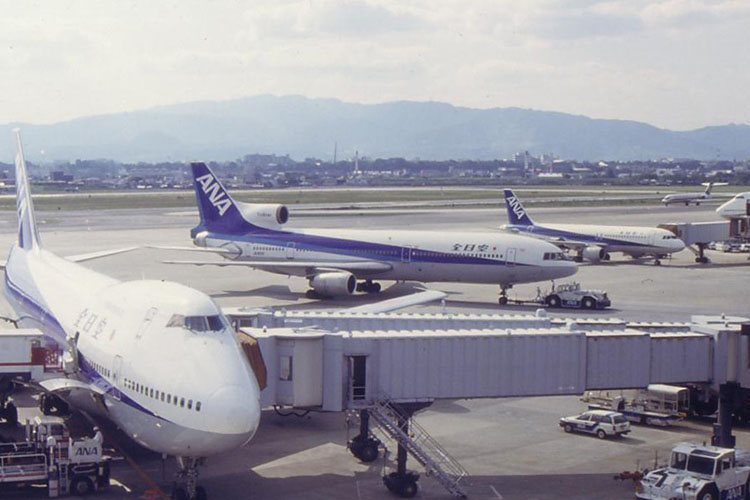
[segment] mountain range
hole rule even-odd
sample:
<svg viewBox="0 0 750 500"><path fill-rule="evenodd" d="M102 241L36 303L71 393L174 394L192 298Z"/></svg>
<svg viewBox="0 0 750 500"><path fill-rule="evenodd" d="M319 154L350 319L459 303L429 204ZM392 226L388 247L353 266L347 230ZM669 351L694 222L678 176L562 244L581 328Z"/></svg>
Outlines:
<svg viewBox="0 0 750 500"><path fill-rule="evenodd" d="M355 151L370 158L404 157L428 160L469 159L480 160L510 158L515 152L527 150L533 155L552 153L561 158L580 160L642 160L666 158L691 158L705 160L750 158L750 126L734 124L708 127L689 131L672 131L633 121L598 119L563 113L514 108L473 109L437 102L398 101L379 104L355 104L332 99L311 99L299 96L261 95L226 101L203 101L158 107L140 111L93 116L47 125L13 123L0 126L0 161L10 162L13 156L10 129L21 126L27 157L33 161L43 161L105 158L125 162L140 162L207 160L232 160L251 153L288 155L297 160L312 157L330 161L337 143L338 159L353 157Z"/></svg>

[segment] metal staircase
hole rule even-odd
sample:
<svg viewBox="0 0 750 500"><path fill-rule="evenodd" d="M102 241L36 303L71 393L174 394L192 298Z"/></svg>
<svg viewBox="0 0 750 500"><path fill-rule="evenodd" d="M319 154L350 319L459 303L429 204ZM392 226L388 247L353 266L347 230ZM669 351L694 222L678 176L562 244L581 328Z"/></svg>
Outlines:
<svg viewBox="0 0 750 500"><path fill-rule="evenodd" d="M405 448L410 455L425 467L427 476L433 476L456 498L466 498L467 495L459 483L468 474L457 460L450 456L446 450L420 426L413 419L408 419L408 432L404 431L400 424L406 418L395 405L387 401L382 401L369 408L370 415L382 432Z"/></svg>

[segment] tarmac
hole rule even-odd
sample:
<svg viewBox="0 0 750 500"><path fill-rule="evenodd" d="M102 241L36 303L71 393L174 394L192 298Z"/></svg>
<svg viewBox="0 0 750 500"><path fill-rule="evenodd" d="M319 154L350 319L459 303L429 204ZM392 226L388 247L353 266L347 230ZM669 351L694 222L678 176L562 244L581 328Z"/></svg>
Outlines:
<svg viewBox="0 0 750 500"><path fill-rule="evenodd" d="M666 429L634 425L631 434L620 440L601 440L586 435L566 434L557 426L560 417L581 412L586 406L575 397L440 401L415 417L471 474L466 480L470 499L551 499L568 498L600 500L633 498L633 482L612 479L616 474L662 463L676 441L710 441L711 421L687 421ZM311 413L303 417L281 416L267 410L255 439L246 447L208 460L200 473L210 498L285 499L394 499L381 482L383 470L389 471L396 452L371 464L361 464L346 451L346 415ZM693 314L750 316L750 262L747 255L708 251L712 264L695 264L693 254L684 250L659 266L614 255L612 261L598 265L582 264L575 278L586 288L606 289L613 303L612 308L600 312L566 310L549 313L560 317L597 316L639 321L688 321ZM147 278L177 281L209 293L221 306L257 306L292 309L353 307L373 299L365 295L327 301L306 299L307 280L236 268L171 266L158 262L165 259L196 259L195 253L141 249L84 264L121 280ZM191 212L131 209L76 212L42 212L37 214L45 247L64 256L134 245L190 245L189 229L198 222ZM428 230L464 230L493 231L506 222L505 210L499 208L443 209L366 214L311 215L290 220L290 227L418 228ZM528 210L536 222L567 222L654 226L658 223L719 220L712 205L652 207L541 208ZM536 306L498 306L496 286L434 283L425 286L449 292L445 307L449 312L534 313ZM113 486L98 498L139 498L147 487L124 461L113 466ZM175 464L129 443L127 450L150 476L168 491ZM15 215L11 212L0 213L0 249L8 249L16 237ZM449 495L434 479L422 477L417 498L448 499ZM421 285L384 283L383 299L410 292ZM514 286L510 298L531 298L540 284ZM738 446L750 449L750 429L736 428ZM441 310L440 304L417 308L421 312ZM411 459L408 466L418 472L421 468ZM3 299L2 314L11 314Z"/></svg>

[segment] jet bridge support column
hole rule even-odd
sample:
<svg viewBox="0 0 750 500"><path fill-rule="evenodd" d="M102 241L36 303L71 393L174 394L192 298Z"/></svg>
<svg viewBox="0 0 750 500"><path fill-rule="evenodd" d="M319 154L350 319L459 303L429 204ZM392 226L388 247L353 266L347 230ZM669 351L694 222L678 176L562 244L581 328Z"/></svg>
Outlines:
<svg viewBox="0 0 750 500"><path fill-rule="evenodd" d="M712 445L729 448L734 448L735 444L735 436L732 435L732 415L736 402L735 400L739 397L739 385L733 382L720 385L719 390L718 415L717 423L714 424L714 433L712 437Z"/></svg>

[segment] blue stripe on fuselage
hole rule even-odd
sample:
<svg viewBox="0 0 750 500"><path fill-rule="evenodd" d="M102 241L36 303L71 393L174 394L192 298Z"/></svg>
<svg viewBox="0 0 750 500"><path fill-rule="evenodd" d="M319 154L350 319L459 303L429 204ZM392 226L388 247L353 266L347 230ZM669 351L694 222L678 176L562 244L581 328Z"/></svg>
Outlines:
<svg viewBox="0 0 750 500"><path fill-rule="evenodd" d="M43 333L46 338L66 349L66 332L55 316L54 316L10 280L6 271L5 278L5 284L6 292L22 307L30 313L23 319L34 323ZM78 353L79 363L79 372L87 383L97 386L111 396L141 412L162 420L166 420L132 399L110 384L93 366L79 349Z"/></svg>
<svg viewBox="0 0 750 500"><path fill-rule="evenodd" d="M441 252L428 249L407 247L324 236L272 230L268 230L248 232L243 234L233 234L208 232L206 238L231 242L255 243L283 247L293 243L295 248L299 249L388 262L405 262L402 258L404 251L410 251L409 262L414 263L422 262L452 264L506 265L506 261L498 258L489 258L475 257L458 253ZM488 250L483 252L477 251L466 251L466 253L492 253ZM530 265L518 262L512 262L518 266ZM491 252L504 252L507 248L502 250L496 249ZM251 255L242 255L246 258L251 258Z"/></svg>
<svg viewBox="0 0 750 500"><path fill-rule="evenodd" d="M505 227L519 231L519 234L534 235L539 235L554 238L560 238L586 242L595 245L622 246L629 246L635 248L653 248L655 245L648 243L640 243L624 240L620 240L608 238L597 238L594 236L573 232L554 229L538 225L509 225ZM564 244L564 241L559 242Z"/></svg>

